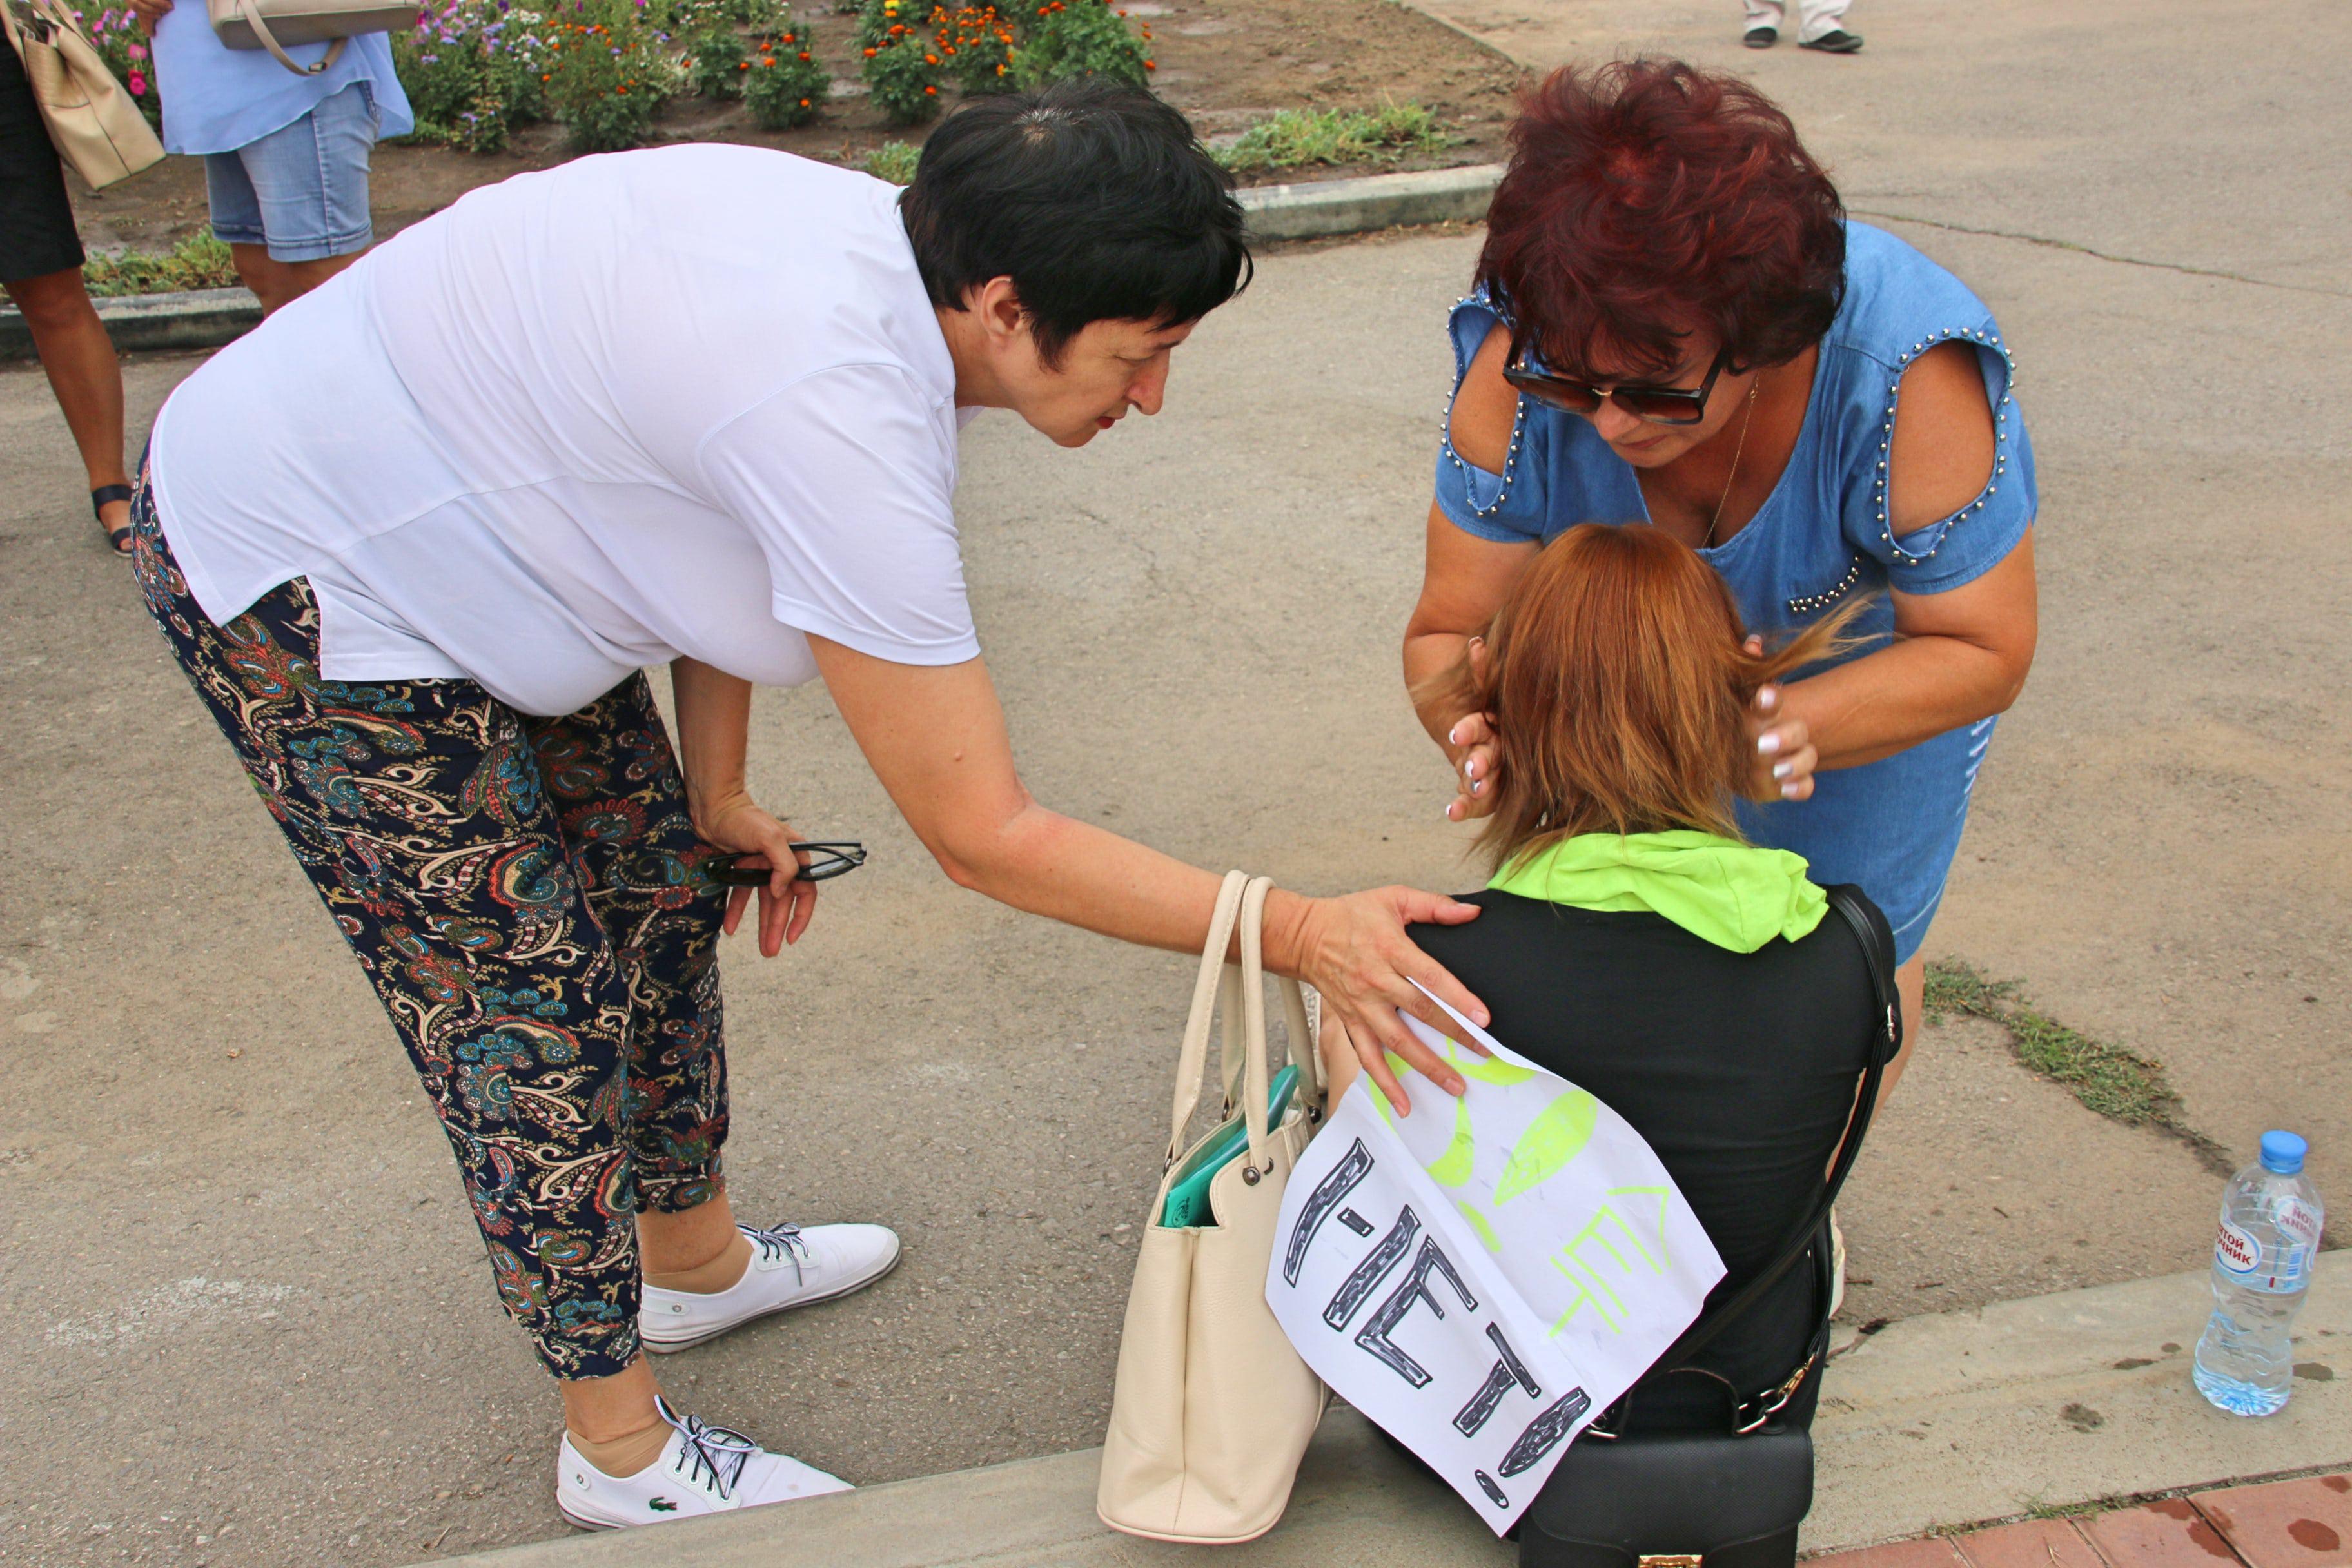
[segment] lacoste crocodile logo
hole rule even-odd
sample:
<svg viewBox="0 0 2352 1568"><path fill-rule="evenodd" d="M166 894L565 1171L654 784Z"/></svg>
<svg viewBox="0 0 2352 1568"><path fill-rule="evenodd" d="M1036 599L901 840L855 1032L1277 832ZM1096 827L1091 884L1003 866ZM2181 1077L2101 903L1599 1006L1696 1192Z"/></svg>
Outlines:
<svg viewBox="0 0 2352 1568"><path fill-rule="evenodd" d="M647 1506L652 1511L676 1511L679 1505L665 1498L657 1498L649 1500Z"/></svg>

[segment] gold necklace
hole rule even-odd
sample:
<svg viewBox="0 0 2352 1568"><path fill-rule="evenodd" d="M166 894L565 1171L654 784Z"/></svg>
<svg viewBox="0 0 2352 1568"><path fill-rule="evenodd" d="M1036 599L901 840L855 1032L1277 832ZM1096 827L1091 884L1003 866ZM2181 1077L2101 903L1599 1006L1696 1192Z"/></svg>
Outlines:
<svg viewBox="0 0 2352 1568"><path fill-rule="evenodd" d="M1703 548L1712 548L1716 542L1716 534L1743 455L1745 440L1752 419L1754 406L1760 390L1760 375L1751 384L1741 429L1725 486L1710 521Z"/></svg>

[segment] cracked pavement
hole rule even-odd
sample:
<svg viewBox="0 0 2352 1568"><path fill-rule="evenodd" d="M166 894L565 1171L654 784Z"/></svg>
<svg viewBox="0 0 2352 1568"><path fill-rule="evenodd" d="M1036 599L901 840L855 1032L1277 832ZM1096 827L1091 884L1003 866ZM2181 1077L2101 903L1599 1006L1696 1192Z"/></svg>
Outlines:
<svg viewBox="0 0 2352 1568"><path fill-rule="evenodd" d="M2243 1157L2264 1125L2305 1130L2321 1190L2343 1194L2352 1131L2351 572L2348 193L2347 11L2315 3L2265 8L2257 54L2239 10L2085 0L2063 7L1857 0L1858 58L1740 50L1730 0L1660 0L1638 12L1668 46L1759 74L1837 167L1854 207L1926 219L1898 227L1990 300L2018 353L2044 483L2042 656L2023 701L2002 725L1931 950L2020 979L2052 1016L2164 1060L2195 1124ZM549 1494L555 1401L497 1305L447 1156L378 1008L87 518L67 437L37 371L0 369L0 1563L384 1564L562 1533ZM995 416L971 427L961 497L976 610L1030 786L1040 798L1209 865L1245 865L1311 891L1389 880L1469 886L1441 768L1412 723L1395 673L1448 365L1441 326L1477 243L1461 234L1395 237L1282 254L1178 356L1167 412L1066 455ZM903 829L818 690L763 696L754 734L754 788L814 836L866 838L868 868L827 887L811 940L772 964L730 946L735 1193L751 1218L886 1218L908 1236L907 1264L873 1291L751 1328L658 1369L684 1403L864 1483L1097 1442L1135 1233L1150 1189L1189 965L1015 916L951 887ZM2016 1067L1989 1025L1932 1031L1841 1207L1853 1258L1853 1316L1893 1316L2196 1266L2220 1185L2172 1140L2103 1121ZM1623 47L1624 6L1540 0L1561 46ZM194 361L165 356L130 366L134 429ZM1503 37L1538 7L1445 2Z"/></svg>

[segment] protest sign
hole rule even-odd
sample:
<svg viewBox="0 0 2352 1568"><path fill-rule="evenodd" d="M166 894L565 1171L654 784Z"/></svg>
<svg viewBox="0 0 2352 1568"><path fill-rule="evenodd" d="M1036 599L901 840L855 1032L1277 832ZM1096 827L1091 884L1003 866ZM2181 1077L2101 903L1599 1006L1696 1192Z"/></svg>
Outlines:
<svg viewBox="0 0 2352 1568"><path fill-rule="evenodd" d="M1334 1391L1431 1464L1501 1535L1533 1499L1573 1437L1630 1386L1694 1320L1724 1271L1717 1252L1654 1152L1627 1122L1587 1092L1516 1056L1457 1014L1452 1038L1406 1018L1414 1033L1465 1076L1468 1089L1458 1100L1390 1056L1414 1110L1400 1119L1368 1076L1359 1078L1301 1159L1286 1187L1266 1284L1269 1305L1298 1352ZM1482 1058L1460 1041L1475 1040L1494 1054Z"/></svg>

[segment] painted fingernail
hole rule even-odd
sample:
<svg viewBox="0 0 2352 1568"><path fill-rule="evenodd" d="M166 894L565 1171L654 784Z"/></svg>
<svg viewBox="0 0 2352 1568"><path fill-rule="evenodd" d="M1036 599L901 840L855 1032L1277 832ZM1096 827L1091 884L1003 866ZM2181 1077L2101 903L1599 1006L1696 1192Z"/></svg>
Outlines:
<svg viewBox="0 0 2352 1568"><path fill-rule="evenodd" d="M1771 770L1771 776L1777 779L1786 779L1794 771L1794 763L1792 760L1785 760L1774 764Z"/></svg>
<svg viewBox="0 0 2352 1568"><path fill-rule="evenodd" d="M1781 738L1776 731L1768 731L1758 738L1757 747L1759 753L1769 756L1778 752L1781 748Z"/></svg>
<svg viewBox="0 0 2352 1568"><path fill-rule="evenodd" d="M1459 744L1459 724L1448 731L1447 737L1448 743Z"/></svg>
<svg viewBox="0 0 2352 1568"><path fill-rule="evenodd" d="M1799 786L1795 782L1782 784L1780 794L1783 799L1792 800L1798 797Z"/></svg>
<svg viewBox="0 0 2352 1568"><path fill-rule="evenodd" d="M1473 782L1471 792L1474 795L1482 795L1485 785L1484 781Z"/></svg>

